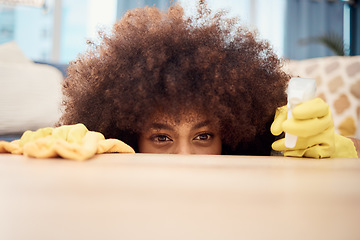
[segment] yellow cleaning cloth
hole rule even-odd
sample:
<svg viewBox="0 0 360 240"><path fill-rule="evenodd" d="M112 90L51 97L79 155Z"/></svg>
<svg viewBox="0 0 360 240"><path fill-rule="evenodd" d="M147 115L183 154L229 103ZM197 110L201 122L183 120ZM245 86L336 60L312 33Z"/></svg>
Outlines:
<svg viewBox="0 0 360 240"><path fill-rule="evenodd" d="M90 131L82 124L77 124L73 125L66 125L56 128L42 128L36 131L28 131L24 132L21 138L12 142L0 141L0 153L23 154L30 157L39 158L61 157L63 158L81 161L86 160L92 157L96 154L107 153L134 153L134 150L130 146L119 140L115 139L107 139L99 132Z"/></svg>

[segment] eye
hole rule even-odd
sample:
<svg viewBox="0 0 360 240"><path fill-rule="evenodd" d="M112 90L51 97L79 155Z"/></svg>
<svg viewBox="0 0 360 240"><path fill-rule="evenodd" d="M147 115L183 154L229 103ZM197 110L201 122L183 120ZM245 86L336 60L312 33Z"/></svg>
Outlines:
<svg viewBox="0 0 360 240"><path fill-rule="evenodd" d="M206 141L208 141L212 139L214 135L211 133L201 133L197 135L193 140Z"/></svg>
<svg viewBox="0 0 360 240"><path fill-rule="evenodd" d="M160 143L165 143L173 140L171 139L166 135L162 135L158 134L160 135L155 135L151 137L151 139L153 142Z"/></svg>

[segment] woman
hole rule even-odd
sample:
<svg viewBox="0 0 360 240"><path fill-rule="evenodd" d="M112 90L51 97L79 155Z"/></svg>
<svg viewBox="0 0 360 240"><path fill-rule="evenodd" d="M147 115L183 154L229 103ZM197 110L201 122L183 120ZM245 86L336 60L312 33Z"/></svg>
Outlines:
<svg viewBox="0 0 360 240"><path fill-rule="evenodd" d="M286 104L286 87L290 77L281 70L281 62L266 41L259 40L256 34L241 26L237 19L226 18L223 12L212 13L207 7L205 1L199 1L197 16L186 17L181 6L177 4L171 6L167 12L163 12L154 7L139 8L128 12L119 22L115 24L111 33L102 35L100 44L92 44L91 48L70 64L63 88L64 96L64 113L58 125L83 123L91 130L103 133L106 138L115 138L123 140L139 152L165 153L234 154L269 155L275 138L269 131L277 108Z"/></svg>

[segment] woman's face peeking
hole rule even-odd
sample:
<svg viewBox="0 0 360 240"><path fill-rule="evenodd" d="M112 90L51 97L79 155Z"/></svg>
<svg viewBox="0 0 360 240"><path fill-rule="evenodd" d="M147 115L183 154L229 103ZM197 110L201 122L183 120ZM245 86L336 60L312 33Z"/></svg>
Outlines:
<svg viewBox="0 0 360 240"><path fill-rule="evenodd" d="M164 114L157 113L145 124L138 141L139 153L157 153L180 154L215 154L220 155L222 151L222 144L219 130L219 126L202 115L194 114L190 112L187 114L183 114L179 121L176 121L174 117Z"/></svg>

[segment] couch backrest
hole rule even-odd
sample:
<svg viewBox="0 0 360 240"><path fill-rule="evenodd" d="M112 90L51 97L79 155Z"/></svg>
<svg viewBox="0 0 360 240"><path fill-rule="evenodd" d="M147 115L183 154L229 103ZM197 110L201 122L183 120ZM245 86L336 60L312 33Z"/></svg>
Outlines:
<svg viewBox="0 0 360 240"><path fill-rule="evenodd" d="M13 42L0 45L0 81L1 85L0 90L0 135L14 134L21 133L27 130L35 130L39 128L53 126L60 117L61 87L63 79L63 75L57 68L47 65L34 63L25 57L18 46Z"/></svg>

